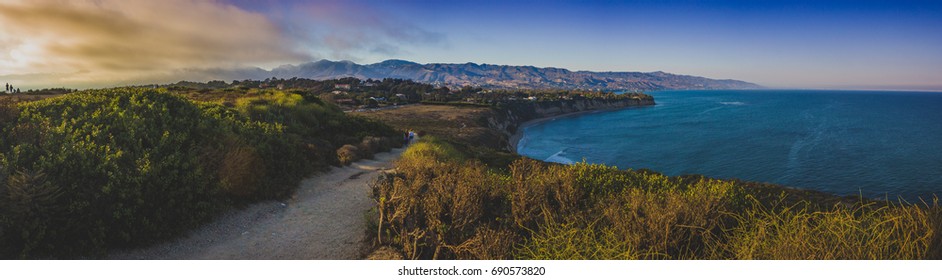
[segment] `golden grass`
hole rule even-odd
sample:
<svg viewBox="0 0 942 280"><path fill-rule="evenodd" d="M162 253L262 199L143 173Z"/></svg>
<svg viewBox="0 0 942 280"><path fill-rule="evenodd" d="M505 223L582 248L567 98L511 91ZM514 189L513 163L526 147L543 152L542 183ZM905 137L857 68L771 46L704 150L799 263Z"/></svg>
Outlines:
<svg viewBox="0 0 942 280"><path fill-rule="evenodd" d="M862 202L852 206L837 205L826 211L812 211L806 202L785 206L778 205L766 206L754 199L742 213L729 213L741 224L730 231L731 239L720 247L729 257L741 259L928 259L933 240L940 234L932 216L938 216L938 205L925 206L905 205L875 207L874 203Z"/></svg>
<svg viewBox="0 0 942 280"><path fill-rule="evenodd" d="M419 259L804 259L916 259L939 258L941 210L937 203L919 205L861 202L854 205L839 203L830 208L805 200L794 201L785 194L776 199L757 199L753 189L740 182L700 178L677 178L649 172L626 171L607 166L582 163L567 166L522 159L513 162L506 170L489 168L475 159L467 157L445 141L429 136L408 149L396 165L398 172L379 181L373 188L380 216L376 242L401 250L406 258Z"/></svg>

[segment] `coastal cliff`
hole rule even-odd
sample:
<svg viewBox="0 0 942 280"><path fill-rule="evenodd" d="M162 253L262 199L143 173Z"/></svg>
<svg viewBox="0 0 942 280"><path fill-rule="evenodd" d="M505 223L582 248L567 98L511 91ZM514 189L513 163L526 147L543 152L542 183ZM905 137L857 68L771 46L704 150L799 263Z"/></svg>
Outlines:
<svg viewBox="0 0 942 280"><path fill-rule="evenodd" d="M565 115L655 104L653 99L620 96L615 98L490 104L428 104L402 107L397 109L354 113L386 122L399 129L418 131L424 137L411 145L396 164L394 175L382 177L373 186L373 200L385 202L374 211L382 217L400 216L389 219L378 219L385 235L377 233L375 241L399 256L414 259L735 259L739 258L796 259L940 259L940 210L937 203L919 205L881 201L763 183L709 178L701 175L668 176L647 169L623 169L596 163L559 164L531 159L513 153L511 135L520 135L521 128L536 122ZM430 224L450 230L431 230ZM393 199L407 193L411 199ZM638 214L657 213L657 217Z"/></svg>
<svg viewBox="0 0 942 280"><path fill-rule="evenodd" d="M404 131L416 131L423 135L428 134L446 139L467 149L485 148L491 150L486 152L482 150L482 154L492 154L499 150L508 160L512 160L519 129L529 123L568 115L620 109L632 107L646 106L656 104L652 96L636 93L629 93L605 98L597 97L553 100L504 102L493 104L425 104L414 106L406 106L392 110L380 110L369 112L356 112L352 114L380 120Z"/></svg>
<svg viewBox="0 0 942 280"><path fill-rule="evenodd" d="M648 95L638 94L631 97L614 99L591 99L526 102L506 104L495 110L495 114L486 117L488 127L502 134L501 148L510 152L515 152L516 135L520 127L525 123L542 119L557 117L564 115L583 113L607 110L613 110L632 107L655 105L654 98Z"/></svg>

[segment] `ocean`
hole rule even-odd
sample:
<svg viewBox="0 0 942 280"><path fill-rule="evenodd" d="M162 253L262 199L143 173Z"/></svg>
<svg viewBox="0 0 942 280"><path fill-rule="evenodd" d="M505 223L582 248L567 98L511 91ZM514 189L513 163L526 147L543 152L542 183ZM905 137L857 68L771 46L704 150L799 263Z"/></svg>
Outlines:
<svg viewBox="0 0 942 280"><path fill-rule="evenodd" d="M714 90L710 91L668 91L650 92L658 105L565 117L524 127L516 152L535 159L563 163L581 162L602 163L625 169L648 169L669 175L700 174L715 178L734 178L823 191L841 195L861 195L872 198L906 199L912 202L921 197L931 199L933 194L942 194L942 93L922 92L775 90Z"/></svg>

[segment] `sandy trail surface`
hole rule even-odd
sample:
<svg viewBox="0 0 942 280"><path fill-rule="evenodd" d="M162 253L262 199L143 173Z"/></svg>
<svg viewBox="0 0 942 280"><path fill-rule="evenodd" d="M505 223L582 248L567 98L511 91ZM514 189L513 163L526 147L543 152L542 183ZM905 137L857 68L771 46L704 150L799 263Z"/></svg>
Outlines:
<svg viewBox="0 0 942 280"><path fill-rule="evenodd" d="M245 259L256 260L279 259L358 259L365 255L366 224L367 214L373 203L369 197L370 185L381 172L387 171L405 148L377 154L373 160L362 160L342 168L333 168L328 172L315 175L302 181L294 197L284 202L262 202L241 210L231 212L177 240L147 248L113 253L109 258L116 259Z"/></svg>

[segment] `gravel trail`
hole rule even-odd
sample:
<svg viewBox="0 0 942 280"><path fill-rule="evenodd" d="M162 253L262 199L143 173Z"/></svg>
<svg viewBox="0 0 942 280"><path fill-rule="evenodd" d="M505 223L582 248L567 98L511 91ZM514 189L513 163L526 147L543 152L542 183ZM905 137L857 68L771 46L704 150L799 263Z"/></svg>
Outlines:
<svg viewBox="0 0 942 280"><path fill-rule="evenodd" d="M285 202L266 202L255 204L245 209L231 212L177 240L147 248L113 253L110 259L242 259L257 260L280 259L358 259L364 256L367 211L374 205L369 197L370 185L380 173L392 167L394 161L405 148L385 153L376 154L374 160L362 160L342 168L335 168L302 181L294 197Z"/></svg>

